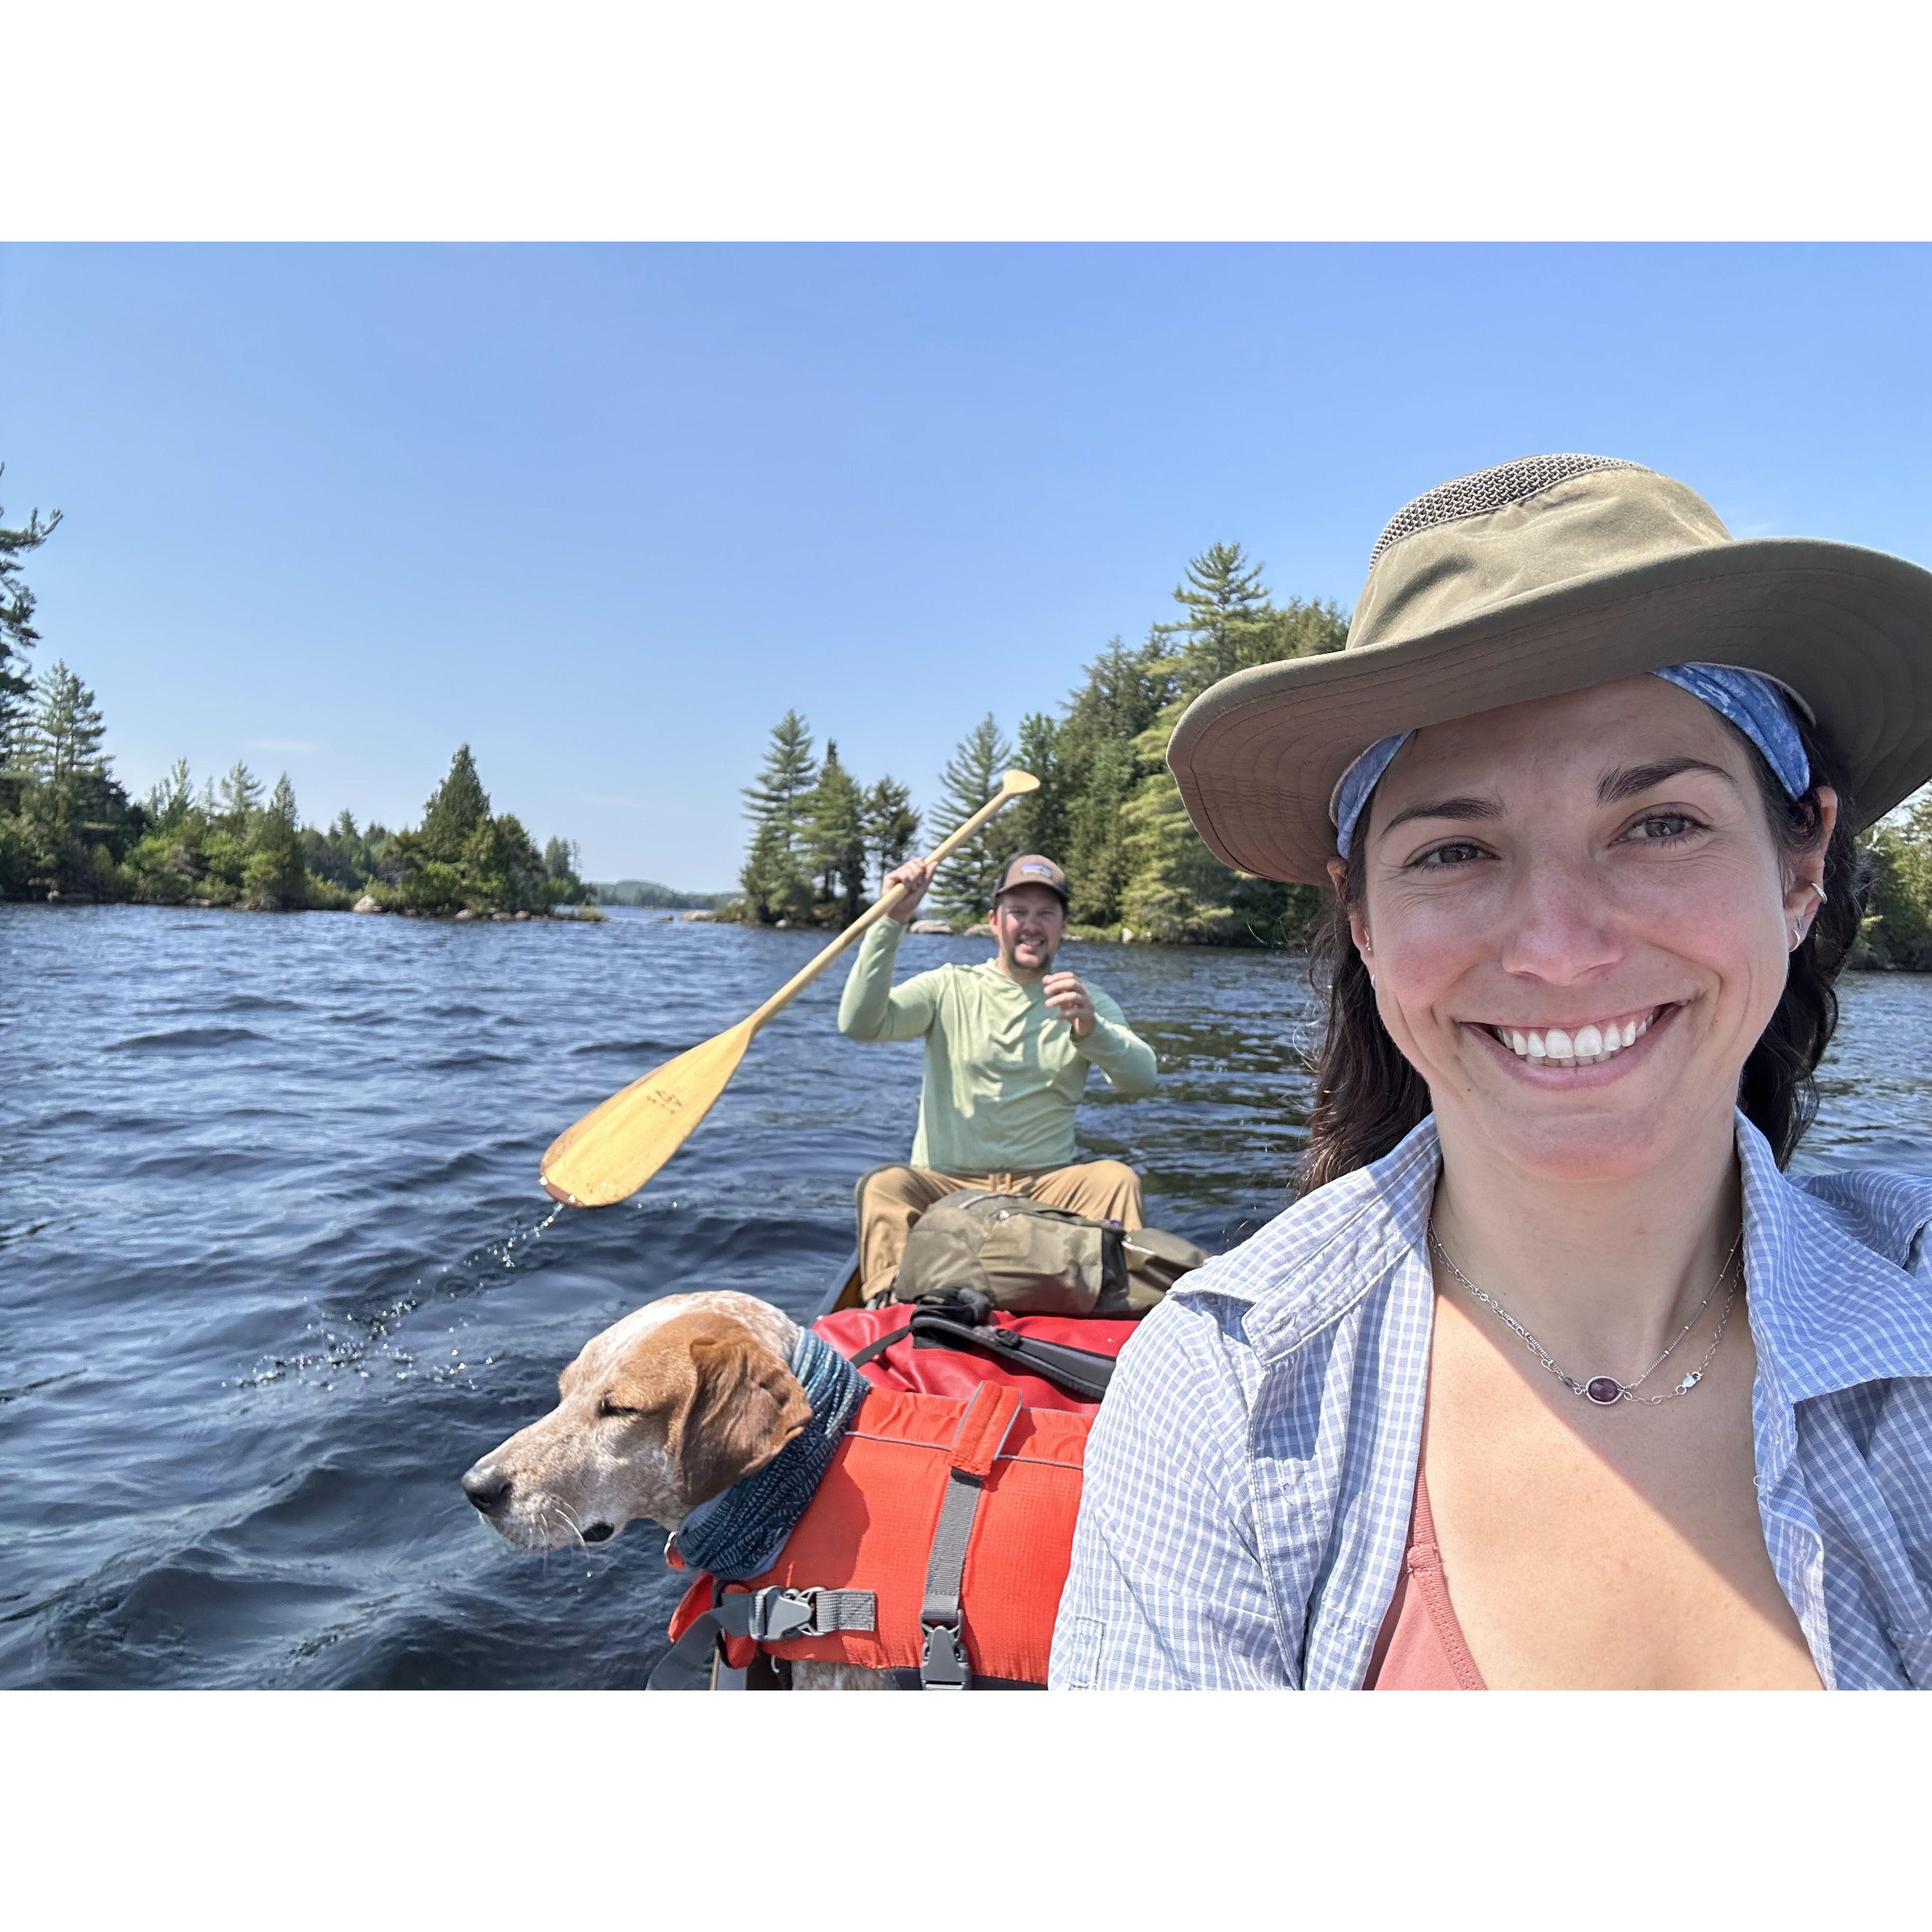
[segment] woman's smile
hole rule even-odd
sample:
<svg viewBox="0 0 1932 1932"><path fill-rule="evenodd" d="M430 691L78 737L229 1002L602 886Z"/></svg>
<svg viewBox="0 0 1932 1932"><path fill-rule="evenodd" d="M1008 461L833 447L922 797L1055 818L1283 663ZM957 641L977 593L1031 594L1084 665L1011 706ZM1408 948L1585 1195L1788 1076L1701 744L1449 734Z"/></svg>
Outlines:
<svg viewBox="0 0 1932 1932"><path fill-rule="evenodd" d="M1601 1087L1648 1060L1654 1050L1648 1045L1689 1003L1675 1001L1644 1006L1602 1020L1535 1026L1483 1022L1462 1022L1462 1029L1520 1077L1529 1078L1538 1087L1570 1089L1581 1085Z"/></svg>

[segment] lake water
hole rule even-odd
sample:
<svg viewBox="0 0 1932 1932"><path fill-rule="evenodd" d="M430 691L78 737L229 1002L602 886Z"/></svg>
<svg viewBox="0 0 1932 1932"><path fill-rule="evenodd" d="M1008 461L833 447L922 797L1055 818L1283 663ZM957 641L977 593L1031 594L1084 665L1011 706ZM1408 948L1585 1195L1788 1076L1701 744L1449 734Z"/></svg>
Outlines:
<svg viewBox="0 0 1932 1932"><path fill-rule="evenodd" d="M657 1656L678 1588L649 1526L638 1526L594 1556L515 1553L476 1520L455 1480L473 1458L550 1406L556 1372L596 1329L657 1294L695 1286L738 1288L806 1312L852 1246L851 1180L909 1147L920 1066L917 1045L859 1047L836 1034L836 968L766 1030L704 1126L650 1188L615 1209L548 1216L536 1164L554 1132L627 1079L739 1018L813 952L817 939L617 913L603 926L449 925L387 918L0 905L0 1685L634 1685ZM1069 948L1068 962L1115 994L1162 1063L1160 1094L1137 1103L1094 1096L1080 1117L1083 1149L1130 1160L1146 1174L1150 1220L1220 1248L1277 1210L1307 1089L1294 1054L1314 1015L1300 960L1258 954L1099 946ZM1821 1079L1825 1106L1799 1165L1878 1164L1932 1172L1932 978L1850 975L1843 984L1845 1022ZM908 938L905 966L987 956L978 941Z"/></svg>

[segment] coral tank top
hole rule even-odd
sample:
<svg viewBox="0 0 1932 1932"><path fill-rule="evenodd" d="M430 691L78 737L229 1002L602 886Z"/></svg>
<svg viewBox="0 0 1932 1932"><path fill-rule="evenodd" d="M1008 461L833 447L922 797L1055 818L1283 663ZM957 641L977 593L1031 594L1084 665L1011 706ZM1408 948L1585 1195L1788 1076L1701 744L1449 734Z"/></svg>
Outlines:
<svg viewBox="0 0 1932 1932"><path fill-rule="evenodd" d="M1483 1690L1486 1688L1468 1652L1448 1596L1424 1474L1418 1463L1408 1544L1402 1568L1376 1645L1364 1688L1375 1690Z"/></svg>

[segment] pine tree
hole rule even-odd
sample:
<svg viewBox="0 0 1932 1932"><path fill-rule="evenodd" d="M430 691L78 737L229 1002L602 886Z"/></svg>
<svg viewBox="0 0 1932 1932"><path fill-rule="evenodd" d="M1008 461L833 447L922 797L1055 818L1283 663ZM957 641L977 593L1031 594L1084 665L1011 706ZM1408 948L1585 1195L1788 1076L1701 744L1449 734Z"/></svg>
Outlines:
<svg viewBox="0 0 1932 1932"><path fill-rule="evenodd" d="M362 890L376 874L369 840L358 828L352 812L344 808L326 832L305 827L301 835L304 864L309 874L359 897Z"/></svg>
<svg viewBox="0 0 1932 1932"><path fill-rule="evenodd" d="M804 915L810 902L810 816L818 774L807 722L794 710L789 710L772 731L771 742L758 780L742 791L754 836L740 882L754 918L764 923Z"/></svg>
<svg viewBox="0 0 1932 1932"><path fill-rule="evenodd" d="M740 875L740 886L754 920L768 924L803 913L809 886L800 874L781 830L773 823L758 826Z"/></svg>
<svg viewBox="0 0 1932 1932"><path fill-rule="evenodd" d="M110 764L101 750L105 726L93 694L63 662L57 661L32 686L33 707L20 731L19 768L35 787L39 817L52 839L56 862L65 866L75 834L91 818L98 818Z"/></svg>
<svg viewBox="0 0 1932 1932"><path fill-rule="evenodd" d="M1256 643L1270 614L1268 592L1261 583L1262 565L1249 563L1239 544L1215 544L1188 563L1185 580L1172 593L1184 614L1180 618L1156 627L1156 636L1178 641L1177 668L1181 694L1190 698L1252 661Z"/></svg>
<svg viewBox="0 0 1932 1932"><path fill-rule="evenodd" d="M508 813L494 817L467 744L460 746L442 782L426 803L422 825L416 830L385 836L380 855L374 848L378 828L372 826L366 838L373 864L384 878L394 878L406 905L423 912L538 910L549 903L549 883L542 855L518 820Z"/></svg>
<svg viewBox="0 0 1932 1932"><path fill-rule="evenodd" d="M147 800L148 814L164 827L171 829L179 824L194 806L194 794L186 758L177 758L170 769L167 778L152 788Z"/></svg>
<svg viewBox="0 0 1932 1932"><path fill-rule="evenodd" d="M812 741L806 721L794 710L788 710L772 730L764 764L755 782L743 791L754 827L769 824L776 827L788 851L796 854L806 842L812 795L819 778Z"/></svg>
<svg viewBox="0 0 1932 1932"><path fill-rule="evenodd" d="M866 794L862 822L866 846L881 891L886 875L906 860L919 834L921 815L911 807L910 789L886 775L880 778Z"/></svg>
<svg viewBox="0 0 1932 1932"><path fill-rule="evenodd" d="M44 522L37 508L24 526L0 527L0 763L8 762L16 736L25 721L30 685L23 654L40 640L31 622L36 601L20 576L20 557L40 547L62 521L62 513L56 511Z"/></svg>
<svg viewBox="0 0 1932 1932"><path fill-rule="evenodd" d="M1179 694L1189 698L1248 662L1255 634L1265 620L1269 596L1261 581L1262 566L1248 562L1239 544L1215 544L1188 563L1184 582L1172 593L1184 614L1154 629L1174 652Z"/></svg>
<svg viewBox="0 0 1932 1932"><path fill-rule="evenodd" d="M22 764L41 784L50 787L70 786L84 774L105 773L109 762L100 752L105 725L93 694L62 662L57 661L33 686L34 704L24 728Z"/></svg>
<svg viewBox="0 0 1932 1932"><path fill-rule="evenodd" d="M934 829L944 838L981 808L998 790L1004 772L1014 762L1011 748L989 712L960 742L941 774L943 795L931 814ZM1018 850L1012 825L998 816L980 830L943 865L935 880L934 898L942 910L954 915L984 915L1006 861Z"/></svg>
<svg viewBox="0 0 1932 1932"><path fill-rule="evenodd" d="M554 837L547 842L544 850L543 862L549 894L554 903L580 904L592 897L581 878L580 848L575 841Z"/></svg>
<svg viewBox="0 0 1932 1932"><path fill-rule="evenodd" d="M448 772L425 805L423 822L416 835L427 856L444 863L454 863L459 860L478 830L490 820L490 799L482 787L470 749L466 742L454 753Z"/></svg>
<svg viewBox="0 0 1932 1932"><path fill-rule="evenodd" d="M836 742L828 740L825 758L811 796L808 825L809 864L819 878L826 901L843 901L844 922L848 924L859 914L866 884L867 850L863 820L864 795L839 758Z"/></svg>
<svg viewBox="0 0 1932 1932"><path fill-rule="evenodd" d="M1135 748L1142 734L1174 699L1174 662L1156 632L1131 650L1117 637L1088 667L1085 682L1070 696L1053 740L1054 785L1062 845L1046 848L1068 873L1071 916L1077 922L1105 926L1120 920L1121 897L1130 875L1124 814L1126 801L1144 773Z"/></svg>
<svg viewBox="0 0 1932 1932"><path fill-rule="evenodd" d="M260 909L272 910L300 906L307 898L307 880L296 802L286 772L281 774L265 805L249 812L249 854L242 873L248 903Z"/></svg>
<svg viewBox="0 0 1932 1932"><path fill-rule="evenodd" d="M17 886L34 880L50 885L79 884L93 890L112 878L115 855L106 842L124 836L130 813L128 800L110 774L110 761L102 749L105 726L93 694L63 662L56 662L32 686L32 706L16 730L14 774L21 782L21 809L6 867Z"/></svg>
<svg viewBox="0 0 1932 1932"><path fill-rule="evenodd" d="M221 781L220 812L236 836L244 833L251 814L261 808L262 785L244 762L238 760Z"/></svg>
<svg viewBox="0 0 1932 1932"><path fill-rule="evenodd" d="M1018 762L1020 767L1040 781L1040 788L1009 808L1016 850L1033 850L1063 863L1068 841L1064 774L1060 765L1060 726L1045 712L1031 712L1022 716L1018 731Z"/></svg>

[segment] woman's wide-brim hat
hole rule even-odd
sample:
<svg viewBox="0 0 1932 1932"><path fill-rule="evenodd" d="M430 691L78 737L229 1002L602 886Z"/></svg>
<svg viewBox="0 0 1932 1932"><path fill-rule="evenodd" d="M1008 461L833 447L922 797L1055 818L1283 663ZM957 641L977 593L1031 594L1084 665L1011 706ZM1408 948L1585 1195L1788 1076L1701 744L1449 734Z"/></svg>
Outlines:
<svg viewBox="0 0 1932 1932"><path fill-rule="evenodd" d="M1384 736L1690 661L1732 664L1769 675L1800 698L1848 774L1856 828L1870 824L1932 776L1932 574L1896 556L1848 544L1802 538L1733 539L1708 505L1683 484L1632 462L1574 454L1526 458L1445 483L1406 506L1380 536L1342 651L1250 668L1216 682L1190 704L1173 734L1168 758L1196 828L1220 859L1243 871L1285 881L1324 884L1336 846L1330 800L1342 773L1364 749Z"/></svg>

